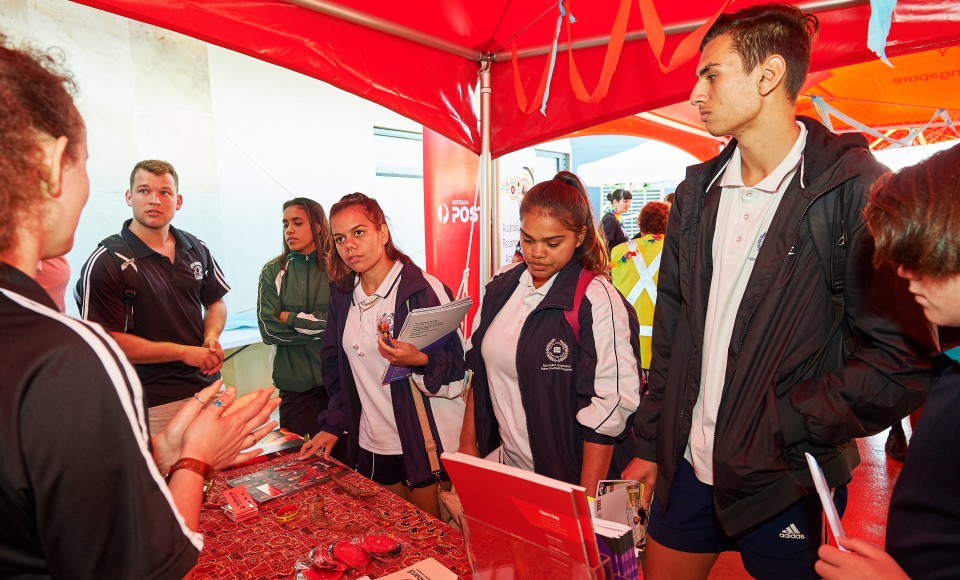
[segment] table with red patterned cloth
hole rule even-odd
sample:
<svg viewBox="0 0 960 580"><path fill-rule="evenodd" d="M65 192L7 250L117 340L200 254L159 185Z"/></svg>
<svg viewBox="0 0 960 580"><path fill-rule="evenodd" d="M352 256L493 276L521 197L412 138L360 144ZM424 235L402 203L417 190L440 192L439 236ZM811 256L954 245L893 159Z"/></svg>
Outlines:
<svg viewBox="0 0 960 580"><path fill-rule="evenodd" d="M220 473L200 516L200 528L205 544L194 571L195 578L232 579L263 579L294 578L296 560L306 559L312 548L318 546L327 547L338 540L348 540L370 533L386 535L400 542L402 550L397 557L374 560L369 564L349 571L343 578L378 577L395 572L431 556L460 576L469 574L469 565L463 538L460 533L407 502L338 463L332 471L342 483L329 480L291 496L279 498L259 506L261 514L249 520L234 523L222 509L226 481L294 460L296 455L283 455ZM296 506L299 514L291 522L280 522L274 516L278 509L290 505ZM315 524L311 522L311 508L317 510L317 501L324 516ZM356 490L376 490L376 494L366 498L357 497Z"/></svg>

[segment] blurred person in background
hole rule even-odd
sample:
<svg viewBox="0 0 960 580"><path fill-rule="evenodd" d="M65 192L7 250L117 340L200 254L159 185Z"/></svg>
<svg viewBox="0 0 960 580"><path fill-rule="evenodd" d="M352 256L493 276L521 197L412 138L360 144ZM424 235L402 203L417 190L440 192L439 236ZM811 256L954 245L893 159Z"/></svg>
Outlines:
<svg viewBox="0 0 960 580"><path fill-rule="evenodd" d="M622 217L630 208L632 198L632 194L629 190L623 189L618 189L607 195L607 200L612 204L612 209L604 215L601 221L601 225L605 246L609 255L611 249L616 246L627 241L627 238L622 226Z"/></svg>
<svg viewBox="0 0 960 580"><path fill-rule="evenodd" d="M663 246L663 237L666 229L670 208L668 204L660 202L649 202L642 207L637 218L639 232L634 238L613 248L611 254L611 267L612 283L626 298L628 303L632 304L637 313L640 326L640 339L641 365L645 385L650 366L652 332L657 292L656 288Z"/></svg>

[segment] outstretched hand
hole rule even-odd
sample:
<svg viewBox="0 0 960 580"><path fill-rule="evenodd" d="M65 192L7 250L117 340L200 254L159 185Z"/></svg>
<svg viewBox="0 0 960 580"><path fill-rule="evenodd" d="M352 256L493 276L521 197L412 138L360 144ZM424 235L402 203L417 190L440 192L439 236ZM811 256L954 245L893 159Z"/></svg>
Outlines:
<svg viewBox="0 0 960 580"><path fill-rule="evenodd" d="M324 459L330 460L331 456L331 451L340 438L328 432L320 432L313 438L305 443L299 452L298 459L302 460L312 457L318 453L322 453Z"/></svg>
<svg viewBox="0 0 960 580"><path fill-rule="evenodd" d="M179 458L182 447L184 432L189 425L199 414L203 407L203 401L212 403L216 400L220 400L223 405L227 400L234 401L235 389L229 387L221 395L217 395L222 387L222 380L217 380L197 393L192 400L188 400L178 411L162 432L152 436L154 459L161 473L165 473L174 462Z"/></svg>
<svg viewBox="0 0 960 580"><path fill-rule="evenodd" d="M162 436L169 434L171 442L175 442L177 433L181 432L181 442L178 457L191 457L209 464L217 471L230 465L248 460L260 454L262 450L256 449L240 454L241 450L249 447L277 426L277 421L269 421L270 414L280 403L280 398L270 399L273 388L261 389L235 400L236 391L232 387L220 394L219 405L213 404L204 406L198 401L188 401L181 411L171 423L173 430L169 428ZM206 401L210 400L206 389L198 395ZM234 405L238 406L235 411L227 411Z"/></svg>

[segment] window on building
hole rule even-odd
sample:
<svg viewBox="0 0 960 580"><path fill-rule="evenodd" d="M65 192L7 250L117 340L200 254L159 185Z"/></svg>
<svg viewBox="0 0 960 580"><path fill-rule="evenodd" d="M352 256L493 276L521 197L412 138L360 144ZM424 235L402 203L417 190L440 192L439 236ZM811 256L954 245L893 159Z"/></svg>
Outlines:
<svg viewBox="0 0 960 580"><path fill-rule="evenodd" d="M552 178L557 172L568 169L570 160L569 155L565 153L552 151L535 149L534 174L534 178L538 183Z"/></svg>
<svg viewBox="0 0 960 580"><path fill-rule="evenodd" d="M423 134L419 132L378 127L374 127L374 155L376 176L385 177L408 178L423 179Z"/></svg>

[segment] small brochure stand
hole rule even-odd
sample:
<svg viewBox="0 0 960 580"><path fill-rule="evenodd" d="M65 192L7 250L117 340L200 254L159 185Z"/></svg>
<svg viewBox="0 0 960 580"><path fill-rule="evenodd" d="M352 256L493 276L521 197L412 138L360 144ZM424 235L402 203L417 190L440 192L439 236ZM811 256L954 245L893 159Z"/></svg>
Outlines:
<svg viewBox="0 0 960 580"><path fill-rule="evenodd" d="M554 580L559 578L575 580L622 580L618 577L611 578L604 574L604 563L609 570L609 558L601 556L601 565L591 569L584 562L587 558L586 552L578 562L548 546L536 544L465 514L460 518L474 579L481 580Z"/></svg>

